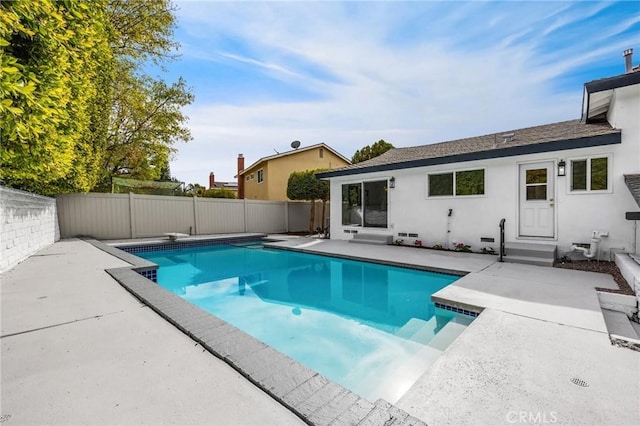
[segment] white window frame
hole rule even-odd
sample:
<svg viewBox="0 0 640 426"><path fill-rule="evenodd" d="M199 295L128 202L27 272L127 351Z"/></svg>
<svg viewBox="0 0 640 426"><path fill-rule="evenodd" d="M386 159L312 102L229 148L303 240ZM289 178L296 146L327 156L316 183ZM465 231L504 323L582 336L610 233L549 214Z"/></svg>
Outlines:
<svg viewBox="0 0 640 426"><path fill-rule="evenodd" d="M260 184L264 182L264 173L263 169L259 169L257 172L257 183Z"/></svg>
<svg viewBox="0 0 640 426"><path fill-rule="evenodd" d="M586 194L609 193L613 193L613 181L612 177L613 161L613 156L610 152L606 154L593 154L591 155L567 158L567 193L570 195ZM603 190L591 190L591 159L607 158L607 189ZM573 161L586 161L586 190L572 190L573 168Z"/></svg>
<svg viewBox="0 0 640 426"><path fill-rule="evenodd" d="M426 172L426 184L425 193L426 199L436 199L459 198L478 198L485 197L487 192L487 184L486 167L471 167L473 168L457 169L449 169L440 171ZM456 186L456 173L463 172L474 171L483 170L484 186L484 194L460 195L455 194ZM429 191L429 175L439 175L448 174L453 173L453 195L444 195L430 196Z"/></svg>

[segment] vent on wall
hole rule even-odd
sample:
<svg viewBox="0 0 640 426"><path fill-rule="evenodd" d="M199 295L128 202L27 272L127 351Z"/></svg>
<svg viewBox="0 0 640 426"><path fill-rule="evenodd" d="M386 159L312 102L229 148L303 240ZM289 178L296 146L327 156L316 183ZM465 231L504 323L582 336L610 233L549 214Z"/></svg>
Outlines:
<svg viewBox="0 0 640 426"><path fill-rule="evenodd" d="M408 234L403 232L402 233L398 233L398 236L401 237L407 237Z"/></svg>
<svg viewBox="0 0 640 426"><path fill-rule="evenodd" d="M481 237L481 242L495 242L495 238L489 237Z"/></svg>
<svg viewBox="0 0 640 426"><path fill-rule="evenodd" d="M408 237L413 238L418 238L419 234L417 233L410 233L409 232Z"/></svg>

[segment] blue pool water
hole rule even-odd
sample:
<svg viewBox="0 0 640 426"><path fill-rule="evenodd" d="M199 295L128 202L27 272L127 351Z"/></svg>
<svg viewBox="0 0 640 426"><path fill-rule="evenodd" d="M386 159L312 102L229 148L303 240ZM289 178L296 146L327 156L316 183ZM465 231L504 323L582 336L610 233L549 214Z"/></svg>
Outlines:
<svg viewBox="0 0 640 426"><path fill-rule="evenodd" d="M218 245L194 248L141 253L137 255L158 264L158 284L353 391L370 400L381 398L393 403L418 379L447 345L437 339L438 332L450 323L465 324L455 314L435 308L429 296L460 277L309 254L264 248L259 244L240 245Z"/></svg>

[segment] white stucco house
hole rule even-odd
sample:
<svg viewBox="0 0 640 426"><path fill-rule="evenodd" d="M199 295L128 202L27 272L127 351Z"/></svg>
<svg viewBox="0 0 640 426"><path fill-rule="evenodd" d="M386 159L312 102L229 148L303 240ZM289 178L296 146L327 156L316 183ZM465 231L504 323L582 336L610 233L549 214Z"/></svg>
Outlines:
<svg viewBox="0 0 640 426"><path fill-rule="evenodd" d="M631 213L640 211L640 70L631 67L629 51L626 74L585 83L582 116L575 120L420 146L393 149L371 160L317 174L319 178L329 179L331 188L330 230L332 239L348 240L367 236L390 243L401 239L403 244L412 245L418 239L423 246L441 245L452 250L454 243L462 243L475 252L490 248L498 252L500 248L500 223L504 218L504 240L509 244L553 246L555 256L584 256L610 260L615 252L638 253L639 231ZM598 243L595 251L589 246L595 231ZM574 249L575 244L586 243L582 249Z"/></svg>

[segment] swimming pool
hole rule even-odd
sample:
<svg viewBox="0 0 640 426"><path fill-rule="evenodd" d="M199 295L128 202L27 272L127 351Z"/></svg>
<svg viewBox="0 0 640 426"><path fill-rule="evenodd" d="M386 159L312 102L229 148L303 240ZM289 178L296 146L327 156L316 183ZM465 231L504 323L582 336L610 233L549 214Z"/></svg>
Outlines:
<svg viewBox="0 0 640 426"><path fill-rule="evenodd" d="M429 299L432 294L460 277L316 255L264 248L258 243L239 245L223 245L141 253L137 255L158 264L158 284L358 394L370 400L381 398L393 403L401 397L471 320L450 312L436 309Z"/></svg>

